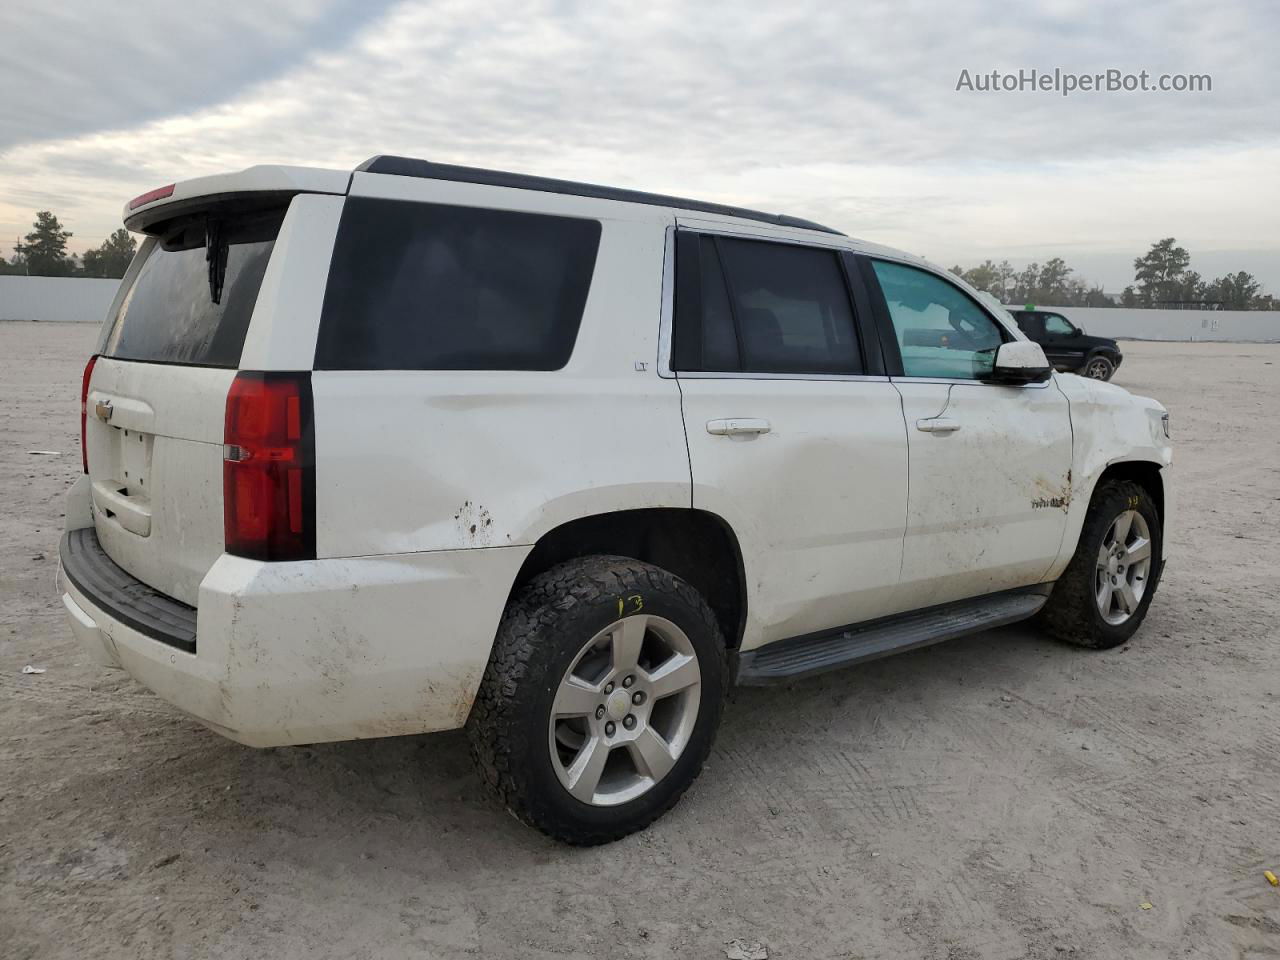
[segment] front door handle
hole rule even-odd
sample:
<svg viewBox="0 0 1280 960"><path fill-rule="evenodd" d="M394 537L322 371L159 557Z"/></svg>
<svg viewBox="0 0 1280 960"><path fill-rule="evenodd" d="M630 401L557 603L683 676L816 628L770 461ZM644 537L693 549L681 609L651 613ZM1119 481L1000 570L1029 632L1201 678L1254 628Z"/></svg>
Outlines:
<svg viewBox="0 0 1280 960"><path fill-rule="evenodd" d="M916 426L918 430L925 432L938 433L951 433L959 430L961 425L958 421L948 418L936 417L938 418L925 419L917 420Z"/></svg>
<svg viewBox="0 0 1280 960"><path fill-rule="evenodd" d="M756 418L710 419L706 424L707 433L717 436L751 436L769 433L772 428L768 420Z"/></svg>

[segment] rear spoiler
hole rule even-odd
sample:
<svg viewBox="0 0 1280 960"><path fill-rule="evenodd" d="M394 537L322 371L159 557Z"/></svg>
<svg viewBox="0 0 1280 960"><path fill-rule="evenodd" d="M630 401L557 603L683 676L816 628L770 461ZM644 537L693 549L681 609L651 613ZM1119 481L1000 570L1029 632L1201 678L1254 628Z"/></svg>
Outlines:
<svg viewBox="0 0 1280 960"><path fill-rule="evenodd" d="M257 165L235 173L219 174L182 181L149 191L131 200L123 210L123 224L131 231L148 233L148 228L214 202L235 198L278 198L283 201L299 193L347 194L352 175L350 171L296 166L270 165Z"/></svg>

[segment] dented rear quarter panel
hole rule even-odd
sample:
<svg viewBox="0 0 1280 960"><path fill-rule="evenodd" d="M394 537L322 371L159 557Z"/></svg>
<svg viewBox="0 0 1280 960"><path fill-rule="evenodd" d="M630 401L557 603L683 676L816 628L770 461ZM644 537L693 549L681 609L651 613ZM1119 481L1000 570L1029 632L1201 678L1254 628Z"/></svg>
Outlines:
<svg viewBox="0 0 1280 960"><path fill-rule="evenodd" d="M625 509L690 506L690 473L677 383L658 376L655 366L662 298L665 230L673 215L661 208L397 177L363 178L358 173L352 192L425 202L432 200L599 219L602 229L595 270L574 350L565 368L554 371L314 371L312 379L316 418L318 555L333 557L528 545L558 525L580 517Z"/></svg>
<svg viewBox="0 0 1280 960"><path fill-rule="evenodd" d="M1168 469L1172 462L1172 445L1164 435L1162 421L1166 408L1154 399L1136 395L1115 384L1057 372L1054 376L1055 385L1069 401L1073 438L1072 490L1062 548L1048 578L1055 579L1060 576L1074 554L1096 485L1106 469L1115 464L1131 462L1151 463L1160 468L1165 490L1165 515L1162 519L1167 538L1172 497Z"/></svg>

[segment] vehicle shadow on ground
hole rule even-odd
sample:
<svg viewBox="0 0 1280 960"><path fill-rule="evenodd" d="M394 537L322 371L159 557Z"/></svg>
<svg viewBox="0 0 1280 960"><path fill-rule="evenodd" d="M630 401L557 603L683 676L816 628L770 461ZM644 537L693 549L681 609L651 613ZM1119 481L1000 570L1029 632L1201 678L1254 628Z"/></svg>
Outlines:
<svg viewBox="0 0 1280 960"><path fill-rule="evenodd" d="M520 824L485 793L471 764L464 732L257 750L226 741L185 718L175 718L171 735L156 745L168 755L142 764L131 779L132 796L164 797L151 816L157 831L207 846L228 835L252 831L265 855L294 861L305 870L315 842L342 849L354 880L364 864L418 871L424 850L458 870L490 870L483 852L500 848L508 867L520 862L533 866L576 854ZM752 756L753 775L763 779L793 777L837 738L855 750L873 738L893 738L880 721L877 704L889 709L929 702L929 717L947 718L959 697L973 697L975 685L987 684L990 699L993 679L1028 673L1064 649L1024 628L1005 628L779 687L732 690L710 768L680 806L651 830L673 840L722 818L723 779L731 770L725 755ZM152 749L143 742L129 751L135 763ZM780 763L784 744L788 769L769 770Z"/></svg>

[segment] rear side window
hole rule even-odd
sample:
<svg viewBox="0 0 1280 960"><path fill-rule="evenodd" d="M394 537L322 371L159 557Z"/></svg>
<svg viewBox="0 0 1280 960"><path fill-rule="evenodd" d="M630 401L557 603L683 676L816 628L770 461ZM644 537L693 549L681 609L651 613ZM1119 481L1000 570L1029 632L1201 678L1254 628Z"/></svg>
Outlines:
<svg viewBox="0 0 1280 960"><path fill-rule="evenodd" d="M855 374L863 371L847 287L836 251L773 242L681 234L677 242L677 298L673 337L673 369L683 371L803 374Z"/></svg>
<svg viewBox="0 0 1280 960"><path fill-rule="evenodd" d="M573 349L591 281L601 232L599 221L536 214L353 197L346 202L332 260L316 348L315 369L446 370L554 370L565 366Z"/></svg>
<svg viewBox="0 0 1280 960"><path fill-rule="evenodd" d="M169 229L150 249L114 317L107 323L99 353L117 359L229 368L238 367L247 330L283 216L282 209L259 214L224 217L212 214L190 217Z"/></svg>
<svg viewBox="0 0 1280 960"><path fill-rule="evenodd" d="M1038 316L1034 313L1026 311L1014 311L1013 315L1020 329L1030 337L1042 336L1044 332L1044 328L1043 323Z"/></svg>

